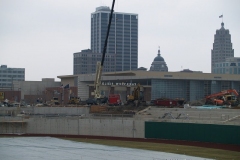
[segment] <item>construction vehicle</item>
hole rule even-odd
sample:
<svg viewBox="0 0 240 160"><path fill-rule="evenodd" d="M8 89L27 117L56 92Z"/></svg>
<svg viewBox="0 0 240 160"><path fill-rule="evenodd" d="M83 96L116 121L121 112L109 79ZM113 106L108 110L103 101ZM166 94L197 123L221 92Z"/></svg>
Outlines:
<svg viewBox="0 0 240 160"><path fill-rule="evenodd" d="M81 100L80 97L70 96L69 101L68 103L71 104L80 104Z"/></svg>
<svg viewBox="0 0 240 160"><path fill-rule="evenodd" d="M178 99L163 98L159 98L155 100L154 103L156 106L163 106L170 107L183 106L183 104L185 101L184 99L180 99L176 98Z"/></svg>
<svg viewBox="0 0 240 160"><path fill-rule="evenodd" d="M113 0L111 11L109 19L108 27L106 36L104 45L102 57L101 62L102 63L98 62L97 61L96 78L94 84L94 89L93 96L94 94L94 99L89 100L87 101L92 101L97 104L106 103L107 103L107 99L108 99L106 96L101 94L100 91L101 80L103 67L104 62L105 58L106 50L107 48L108 38L110 30L110 29L112 18L114 8L115 0Z"/></svg>
<svg viewBox="0 0 240 160"><path fill-rule="evenodd" d="M115 105L121 105L121 98L120 94L110 94L108 97L108 105L111 105L109 106L113 105L117 106Z"/></svg>
<svg viewBox="0 0 240 160"><path fill-rule="evenodd" d="M239 103L239 96L238 92L234 89L230 89L228 90L224 90L220 92L216 93L206 96L206 100L205 104L207 105L211 104L212 105L218 105L218 106L222 105L226 105L237 106ZM235 95L232 95L233 94Z"/></svg>
<svg viewBox="0 0 240 160"><path fill-rule="evenodd" d="M58 97L53 97L53 100L52 98L51 103L55 105L59 105L60 104L59 101Z"/></svg>
<svg viewBox="0 0 240 160"><path fill-rule="evenodd" d="M139 104L145 102L144 99L143 93L140 89L140 84L138 83L136 88L134 88L134 91L133 89L132 94L127 96L127 104L135 104L137 106L141 105Z"/></svg>

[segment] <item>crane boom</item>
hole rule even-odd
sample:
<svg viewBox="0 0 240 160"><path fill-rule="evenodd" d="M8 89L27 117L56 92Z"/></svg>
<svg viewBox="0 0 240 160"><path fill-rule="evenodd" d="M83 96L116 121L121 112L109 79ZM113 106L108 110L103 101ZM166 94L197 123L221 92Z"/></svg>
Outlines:
<svg viewBox="0 0 240 160"><path fill-rule="evenodd" d="M102 71L105 58L105 55L107 46L108 38L110 30L111 25L112 17L115 1L116 0L113 0L110 16L108 26L106 37L104 45L102 57L101 62L102 63L98 62L97 61L96 77L94 85L95 90L94 91L94 95L96 99L101 98L100 89L99 89L101 82Z"/></svg>

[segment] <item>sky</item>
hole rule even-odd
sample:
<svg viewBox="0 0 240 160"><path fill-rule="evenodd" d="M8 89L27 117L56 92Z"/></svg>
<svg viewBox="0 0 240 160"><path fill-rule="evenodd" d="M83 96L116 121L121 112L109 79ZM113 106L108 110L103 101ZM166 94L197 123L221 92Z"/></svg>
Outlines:
<svg viewBox="0 0 240 160"><path fill-rule="evenodd" d="M79 52L84 49L90 49L90 25L91 13L95 12L97 6L112 6L112 0L34 0L0 0L0 65L7 65L8 68L25 68L25 81L40 81L44 78L55 78L56 81L61 81L56 76L73 74L73 53ZM218 17L223 14L223 20L225 29L229 29L235 57L240 57L240 0L150 0L146 1L134 0L116 0L114 11L138 14L139 25L138 40L138 67L144 67L149 70L154 58L157 56L159 46L160 46L161 54L168 66L168 70L173 72L187 69L209 73L211 72L211 49L213 48L214 36L216 30L221 28L222 18Z"/></svg>

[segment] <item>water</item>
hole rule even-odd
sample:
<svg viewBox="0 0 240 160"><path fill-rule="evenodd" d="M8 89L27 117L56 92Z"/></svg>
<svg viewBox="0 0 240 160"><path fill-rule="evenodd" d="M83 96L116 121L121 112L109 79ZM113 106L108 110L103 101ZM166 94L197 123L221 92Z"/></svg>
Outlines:
<svg viewBox="0 0 240 160"><path fill-rule="evenodd" d="M56 138L46 137L13 137L9 138L0 138L0 160L45 160L43 159L51 160L156 160L171 159L177 160L175 159L181 160L185 159L194 160L202 160L205 158L201 158L183 155L175 154L153 151L149 151L145 150L124 148L120 147L116 147L86 143L70 141Z"/></svg>

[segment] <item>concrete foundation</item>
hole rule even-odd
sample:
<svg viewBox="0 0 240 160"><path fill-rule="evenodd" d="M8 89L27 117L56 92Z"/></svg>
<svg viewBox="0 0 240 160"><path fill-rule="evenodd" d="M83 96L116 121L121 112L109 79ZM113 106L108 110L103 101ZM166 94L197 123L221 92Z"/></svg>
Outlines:
<svg viewBox="0 0 240 160"><path fill-rule="evenodd" d="M127 117L120 115L105 115L101 114L99 115L89 114L89 107L42 107L20 108L1 107L0 110L0 134L36 134L51 135L49 134L58 135L78 135L99 136L116 137L139 138L145 138L145 121L169 122L190 123L202 123L234 125L240 125L240 110L236 109L220 109L204 110L194 109L172 108L166 108L150 107L139 114ZM24 110L27 115L23 116L19 115L19 113ZM163 116L167 113L167 116Z"/></svg>

